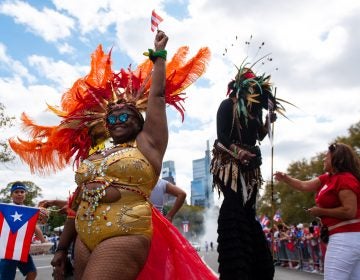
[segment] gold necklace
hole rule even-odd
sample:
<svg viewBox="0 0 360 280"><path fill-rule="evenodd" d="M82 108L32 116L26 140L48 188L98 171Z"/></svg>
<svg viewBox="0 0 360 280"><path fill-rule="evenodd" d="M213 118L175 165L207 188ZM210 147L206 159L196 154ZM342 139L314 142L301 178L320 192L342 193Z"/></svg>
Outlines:
<svg viewBox="0 0 360 280"><path fill-rule="evenodd" d="M94 217L94 213L99 204L99 202L106 194L106 189L110 184L109 182L105 181L92 181L92 183L95 182L101 183L101 185L93 189L89 189L84 186L84 189L82 195L82 200L87 201L89 205L88 209L86 211L86 215L91 221Z"/></svg>

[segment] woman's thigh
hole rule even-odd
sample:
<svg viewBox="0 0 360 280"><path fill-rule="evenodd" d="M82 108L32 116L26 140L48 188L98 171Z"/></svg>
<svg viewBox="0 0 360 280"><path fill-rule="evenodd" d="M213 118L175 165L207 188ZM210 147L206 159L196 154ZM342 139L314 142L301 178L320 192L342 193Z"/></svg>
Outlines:
<svg viewBox="0 0 360 280"><path fill-rule="evenodd" d="M74 264L74 273L75 279L81 279L83 273L85 269L90 256L91 252L81 240L80 239L78 235L76 242L75 241Z"/></svg>
<svg viewBox="0 0 360 280"><path fill-rule="evenodd" d="M83 279L119 279L119 275L121 275L121 279L136 279L136 277L143 267L146 261L150 246L150 240L142 235L130 235L128 236L120 236L107 239L98 244L92 252L89 258L82 276Z"/></svg>

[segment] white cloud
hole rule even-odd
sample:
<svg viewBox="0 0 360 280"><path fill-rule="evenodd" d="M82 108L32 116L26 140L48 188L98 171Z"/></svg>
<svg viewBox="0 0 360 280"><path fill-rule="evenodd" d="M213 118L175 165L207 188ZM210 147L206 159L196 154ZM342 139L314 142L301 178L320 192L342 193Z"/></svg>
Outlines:
<svg viewBox="0 0 360 280"><path fill-rule="evenodd" d="M143 20L146 17L149 23L150 28L150 14L152 9L159 6L162 1L153 1L149 2L140 0L128 1L92 0L94 1L80 0L76 1L66 0L54 0L53 3L59 11L64 11L68 14L77 19L79 24L78 27L81 33L84 34L96 31L101 33L105 33L110 25L115 24L117 25L119 29L123 29L119 26L124 26L124 31L134 31L133 21ZM157 9L157 11L161 11L161 9Z"/></svg>
<svg viewBox="0 0 360 280"><path fill-rule="evenodd" d="M43 125L55 125L60 121L55 115L51 114L47 111L46 103L53 105L54 104L59 104L60 100L60 95L51 87L43 85L36 85L25 87L20 80L16 79L8 80L4 80L0 79L0 86L1 90L0 92L1 102L5 105L6 109L5 111L7 115L16 117L15 127L7 128L3 128L4 132L1 139L18 136L25 136L21 130L20 116L24 112L37 123Z"/></svg>
<svg viewBox="0 0 360 280"><path fill-rule="evenodd" d="M64 44L58 44L57 47L59 51L59 53L64 54L71 54L76 50L67 43L62 43Z"/></svg>
<svg viewBox="0 0 360 280"><path fill-rule="evenodd" d="M7 163L2 166L0 172L0 176L6 179L1 181L1 186L5 187L8 183L16 181L31 181L41 188L42 190L43 199L60 199L64 200L68 198L69 193L73 192L76 187L74 180L74 171L70 168L58 173L54 174L50 176L37 176L29 173L29 168L17 163L11 164Z"/></svg>
<svg viewBox="0 0 360 280"><path fill-rule="evenodd" d="M63 39L71 35L71 31L74 27L74 20L65 15L53 10L48 8L44 8L40 11L35 8L28 3L21 1L7 1L0 6L0 13L13 17L16 23L21 23L19 24L25 25L26 29L36 35L42 37L46 41L50 42L54 42L60 39Z"/></svg>
<svg viewBox="0 0 360 280"><path fill-rule="evenodd" d="M75 80L85 75L90 70L89 66L82 66L74 64L70 64L63 61L55 61L51 58L36 55L32 55L28 58L29 62L29 65L35 69L40 75L54 82L63 87L70 87Z"/></svg>
<svg viewBox="0 0 360 280"><path fill-rule="evenodd" d="M82 33L86 33L91 31L95 29L99 30L100 32L104 32L110 23L108 13L109 13L108 2L110 1L103 1L99 0L91 1L82 0L76 1L67 0L63 1L54 0L53 2L57 9L61 12L65 12L78 20L78 27Z"/></svg>
<svg viewBox="0 0 360 280"><path fill-rule="evenodd" d="M22 63L18 61L11 58L7 53L6 46L0 43L0 69L2 68L6 68L7 72L11 73L11 76L18 76L22 78L24 78L28 81L31 82L35 81L35 77L29 73L29 72L25 66L21 64Z"/></svg>

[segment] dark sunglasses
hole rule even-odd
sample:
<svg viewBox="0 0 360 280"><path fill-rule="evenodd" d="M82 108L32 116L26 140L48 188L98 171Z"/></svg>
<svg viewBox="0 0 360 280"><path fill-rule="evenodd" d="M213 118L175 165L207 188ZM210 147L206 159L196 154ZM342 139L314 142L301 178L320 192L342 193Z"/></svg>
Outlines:
<svg viewBox="0 0 360 280"><path fill-rule="evenodd" d="M329 146L329 150L330 152L334 152L336 150L337 146L337 145L338 144L334 143Z"/></svg>
<svg viewBox="0 0 360 280"><path fill-rule="evenodd" d="M132 115L133 114L126 113L122 113L119 115L113 115L113 114L108 116L107 118L107 122L111 125L117 124L116 123L117 119L120 123L124 123L128 121L130 115L131 117Z"/></svg>

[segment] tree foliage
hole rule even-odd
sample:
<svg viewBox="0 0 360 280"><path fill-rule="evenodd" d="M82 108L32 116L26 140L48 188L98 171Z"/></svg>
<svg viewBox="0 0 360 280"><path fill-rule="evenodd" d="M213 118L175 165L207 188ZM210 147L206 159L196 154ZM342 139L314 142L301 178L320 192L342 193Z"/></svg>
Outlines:
<svg viewBox="0 0 360 280"><path fill-rule="evenodd" d="M258 207L258 211L259 215L265 214L272 219L275 211L280 210L282 220L287 224L296 224L302 222L311 222L314 218L307 213L303 208L309 208L315 205L315 193L306 193L295 190L283 183L278 183L274 182L273 189L270 182L265 187L265 192L259 200ZM303 159L290 164L287 169L287 173L291 176L301 180L309 180L323 173L323 161L326 151L321 151L309 160ZM360 121L348 129L348 136L340 136L329 142L341 142L350 145L359 153L360 151Z"/></svg>
<svg viewBox="0 0 360 280"><path fill-rule="evenodd" d="M182 227L183 221L188 221L189 225L190 235L195 236L200 236L205 233L204 232L204 208L196 206L184 205L183 205L179 211L177 213L173 220L173 224L178 228L181 233L182 231ZM163 210L167 211L167 207Z"/></svg>
<svg viewBox="0 0 360 280"><path fill-rule="evenodd" d="M35 206L35 202L34 204L35 199L40 198L42 197L41 188L39 187L34 183L30 181L19 181L21 182L26 186L28 191L27 192L24 204L28 206ZM7 184L5 188L0 190L0 198L1 202L5 203L9 203L12 202L11 195L11 187L12 185L15 181Z"/></svg>
<svg viewBox="0 0 360 280"><path fill-rule="evenodd" d="M10 161L14 159L14 156L9 147L6 140L0 139L0 162L6 162ZM13 124L14 117L10 117L5 114L5 107L1 102L0 104L0 128L8 126L12 126Z"/></svg>
<svg viewBox="0 0 360 280"><path fill-rule="evenodd" d="M346 136L337 137L335 141L337 142L341 142L347 144L351 146L360 154L360 121L354 125L351 126L348 130L349 136L345 137Z"/></svg>
<svg viewBox="0 0 360 280"><path fill-rule="evenodd" d="M51 207L49 208L50 212L49 218L47 222L47 223L50 227L50 231L51 231L55 228L64 225L66 219L66 215L64 214L59 213L58 208L55 207Z"/></svg>

